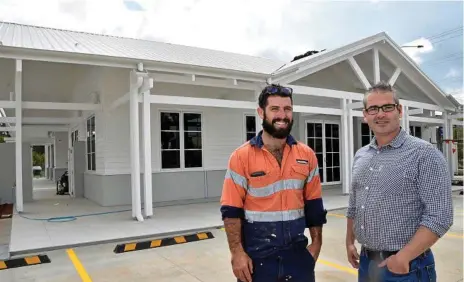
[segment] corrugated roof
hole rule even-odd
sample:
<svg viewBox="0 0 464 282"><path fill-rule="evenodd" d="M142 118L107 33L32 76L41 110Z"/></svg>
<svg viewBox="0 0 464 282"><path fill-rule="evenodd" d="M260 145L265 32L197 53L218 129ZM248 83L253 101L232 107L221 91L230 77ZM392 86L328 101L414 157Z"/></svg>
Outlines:
<svg viewBox="0 0 464 282"><path fill-rule="evenodd" d="M59 52L67 52L143 60L200 66L262 74L270 74L285 63L280 61L259 57L201 48L166 43L153 41L73 31L5 22L0 22L0 45L13 47L34 49Z"/></svg>

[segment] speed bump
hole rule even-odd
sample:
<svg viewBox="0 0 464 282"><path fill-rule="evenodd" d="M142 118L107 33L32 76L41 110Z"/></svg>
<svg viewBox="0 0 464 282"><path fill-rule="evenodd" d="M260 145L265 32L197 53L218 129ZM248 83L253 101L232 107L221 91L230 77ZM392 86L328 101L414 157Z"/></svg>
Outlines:
<svg viewBox="0 0 464 282"><path fill-rule="evenodd" d="M42 264L51 262L47 255L40 255L36 256L32 256L1 261L0 259L0 270L9 269L27 266Z"/></svg>
<svg viewBox="0 0 464 282"><path fill-rule="evenodd" d="M124 253L134 251L149 249L174 245L182 244L192 242L200 241L215 238L211 232L204 232L202 233L198 233L187 235L181 236L171 237L155 240L146 241L140 242L135 242L122 244L118 244L114 249L114 253L118 254L119 253Z"/></svg>

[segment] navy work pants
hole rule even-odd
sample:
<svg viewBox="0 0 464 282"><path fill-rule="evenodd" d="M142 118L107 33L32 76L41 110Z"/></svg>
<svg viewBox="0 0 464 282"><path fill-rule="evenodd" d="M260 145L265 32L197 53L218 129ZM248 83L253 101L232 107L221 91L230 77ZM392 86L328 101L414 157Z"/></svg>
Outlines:
<svg viewBox="0 0 464 282"><path fill-rule="evenodd" d="M436 275L434 257L432 251L430 250L410 262L410 271L406 274L397 274L390 272L386 266L381 268L378 267L379 261L369 259L365 252L361 251L360 258L360 263L358 273L358 282L394 282L398 281L419 282L419 281L436 282Z"/></svg>
<svg viewBox="0 0 464 282"><path fill-rule="evenodd" d="M265 258L256 258L252 260L253 264L252 282L282 282L286 281L291 282L315 282L315 277L314 270L315 266L315 262L312 256L307 249L304 247L302 248L280 251L276 254Z"/></svg>

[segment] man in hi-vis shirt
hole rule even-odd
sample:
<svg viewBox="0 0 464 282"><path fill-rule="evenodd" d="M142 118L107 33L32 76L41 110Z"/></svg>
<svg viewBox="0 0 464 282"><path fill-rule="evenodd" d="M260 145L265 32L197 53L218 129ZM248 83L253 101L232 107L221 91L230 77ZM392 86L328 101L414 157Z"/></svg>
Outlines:
<svg viewBox="0 0 464 282"><path fill-rule="evenodd" d="M318 161L314 152L306 145L295 140L290 134L293 122L293 109L292 89L273 84L264 88L259 97L258 113L263 121L263 131L237 149L231 154L224 182L221 200L221 210L232 258L232 269L239 282L271 282L284 281L303 282L315 281L314 268L322 246L322 225L326 223L326 211L323 206L318 168ZM311 243L308 247L308 238L303 234L306 228L310 229Z"/></svg>

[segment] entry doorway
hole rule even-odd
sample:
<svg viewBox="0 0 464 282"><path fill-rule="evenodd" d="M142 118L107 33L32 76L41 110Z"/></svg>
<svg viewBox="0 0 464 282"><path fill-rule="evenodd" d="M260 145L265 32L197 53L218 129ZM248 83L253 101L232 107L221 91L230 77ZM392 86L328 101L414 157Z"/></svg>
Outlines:
<svg viewBox="0 0 464 282"><path fill-rule="evenodd" d="M340 151L340 122L334 121L325 121L307 120L306 123L305 134L306 144L313 149L318 160L320 179L321 177L321 183L326 184L341 184Z"/></svg>

